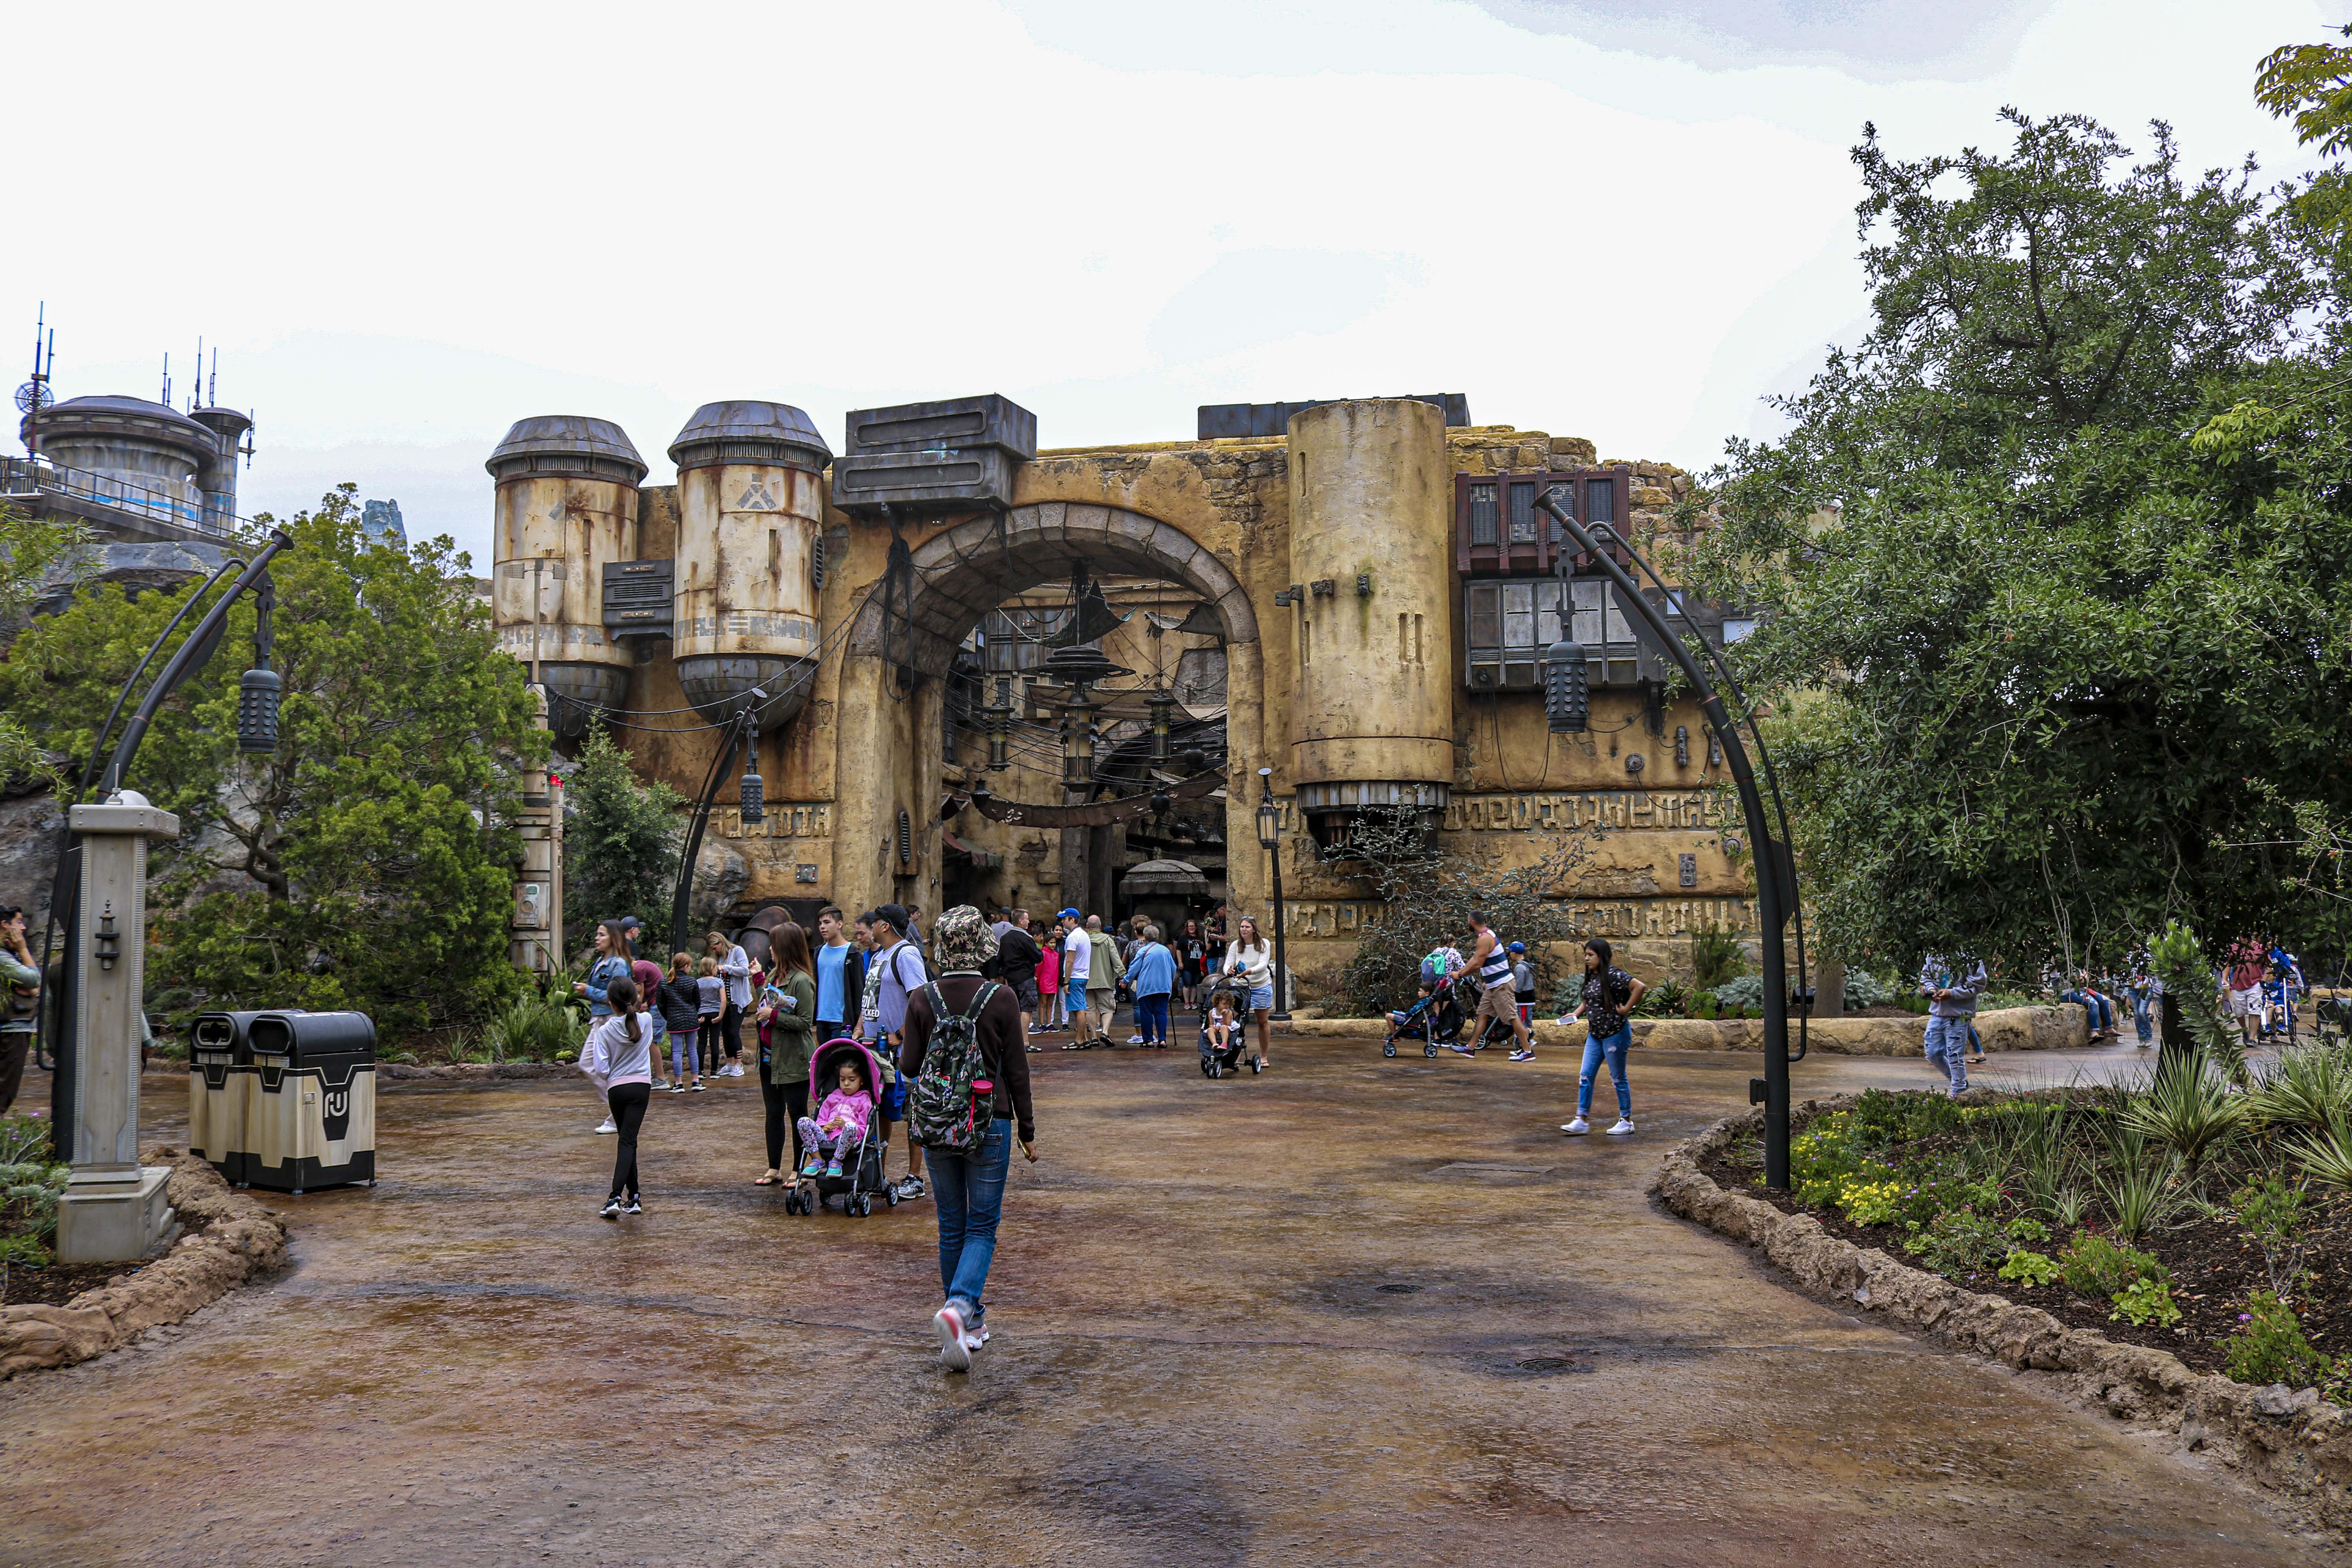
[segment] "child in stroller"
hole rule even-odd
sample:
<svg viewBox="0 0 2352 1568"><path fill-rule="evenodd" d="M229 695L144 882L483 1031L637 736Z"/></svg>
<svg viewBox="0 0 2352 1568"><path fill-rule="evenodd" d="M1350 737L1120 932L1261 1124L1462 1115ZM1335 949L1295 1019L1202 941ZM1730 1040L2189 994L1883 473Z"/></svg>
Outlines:
<svg viewBox="0 0 2352 1568"><path fill-rule="evenodd" d="M1222 975L1211 984L1203 996L1199 1047L1202 1073L1213 1079L1239 1070L1239 1058L1246 1038L1250 1012L1246 991L1235 975ZM1262 1060L1253 1055L1250 1065L1252 1072L1263 1071Z"/></svg>
<svg viewBox="0 0 2352 1568"><path fill-rule="evenodd" d="M846 1037L827 1041L817 1049L810 1064L811 1100L824 1095L814 1117L803 1117L797 1125L805 1153L796 1184L785 1195L786 1211L808 1215L835 1196L842 1197L845 1213L860 1218L869 1214L877 1194L891 1207L898 1202L897 1191L883 1181L882 1165L887 1139L873 1087L882 1082L879 1066L865 1043Z"/></svg>
<svg viewBox="0 0 2352 1568"><path fill-rule="evenodd" d="M1434 950L1420 962L1420 995L1407 1010L1389 1013L1390 1032L1383 1043L1383 1056L1394 1058L1398 1039L1421 1039L1424 1057L1434 1057L1441 1046L1466 1055L1475 1048L1462 1047L1459 1035L1470 1014L1457 987L1471 978L1465 959L1457 949L1446 945ZM1475 989L1468 997L1471 1006L1476 1005Z"/></svg>

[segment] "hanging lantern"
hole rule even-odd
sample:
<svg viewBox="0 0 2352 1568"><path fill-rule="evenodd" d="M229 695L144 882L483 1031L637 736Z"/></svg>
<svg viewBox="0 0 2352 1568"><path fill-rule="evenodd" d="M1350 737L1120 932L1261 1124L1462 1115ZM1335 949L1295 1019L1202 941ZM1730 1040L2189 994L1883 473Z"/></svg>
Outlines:
<svg viewBox="0 0 2352 1568"><path fill-rule="evenodd" d="M1175 700L1164 686L1155 686L1148 700L1151 740L1150 755L1152 763L1164 764L1169 759L1172 714L1176 705Z"/></svg>
<svg viewBox="0 0 2352 1568"><path fill-rule="evenodd" d="M746 769L740 786L740 819L745 824L759 825L764 821L763 781L758 771L758 723L755 710L750 718L748 731L749 743Z"/></svg>
<svg viewBox="0 0 2352 1568"><path fill-rule="evenodd" d="M1277 846L1281 835L1282 811L1271 790L1271 768L1261 768L1262 797L1255 810L1257 835L1262 847L1271 851Z"/></svg>
<svg viewBox="0 0 2352 1568"><path fill-rule="evenodd" d="M982 710L989 755L988 767L991 772L1003 772L1009 768L1009 732L1013 714L1010 676L998 676L996 682L995 700Z"/></svg>
<svg viewBox="0 0 2352 1568"><path fill-rule="evenodd" d="M274 753L278 748L282 679L268 664L273 642L274 582L265 574L257 584L257 618L254 637L255 665L242 677L238 707L238 745L241 752L259 754Z"/></svg>
<svg viewBox="0 0 2352 1568"><path fill-rule="evenodd" d="M1553 733L1581 733L1587 731L1589 721L1589 675L1584 649L1576 641L1564 637L1551 645L1545 655L1545 700L1549 729Z"/></svg>
<svg viewBox="0 0 2352 1568"><path fill-rule="evenodd" d="M1061 722L1065 765L1064 786L1072 790L1090 789L1094 781L1094 742L1093 717L1097 705L1088 699L1085 682L1073 684L1070 698L1064 703Z"/></svg>

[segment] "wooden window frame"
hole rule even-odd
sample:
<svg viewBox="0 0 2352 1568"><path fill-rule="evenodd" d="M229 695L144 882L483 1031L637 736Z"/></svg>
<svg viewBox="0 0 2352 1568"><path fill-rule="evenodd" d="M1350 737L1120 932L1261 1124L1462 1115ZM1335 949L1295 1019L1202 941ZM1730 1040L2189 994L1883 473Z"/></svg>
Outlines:
<svg viewBox="0 0 2352 1568"><path fill-rule="evenodd" d="M1580 521L1590 518L1590 486L1594 479L1609 479L1614 488L1613 526L1623 528L1629 510L1633 476L1630 464L1615 464L1565 470L1502 470L1483 474L1462 471L1455 474L1456 570L1465 578L1496 578L1548 575L1553 572L1565 545L1553 538L1559 527L1538 512L1534 540L1515 542L1511 538L1512 486L1531 484L1540 489L1564 485L1570 490L1570 509ZM1485 484L1496 486L1496 543L1472 542L1471 487ZM1593 569L1594 563L1580 552L1571 571L1580 573ZM1614 552L1622 564L1631 567L1631 552L1622 546Z"/></svg>

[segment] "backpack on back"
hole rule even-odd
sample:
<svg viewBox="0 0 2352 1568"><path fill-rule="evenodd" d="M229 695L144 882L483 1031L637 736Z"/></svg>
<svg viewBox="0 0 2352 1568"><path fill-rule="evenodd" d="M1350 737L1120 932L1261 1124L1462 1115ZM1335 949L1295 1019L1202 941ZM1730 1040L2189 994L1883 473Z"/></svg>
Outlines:
<svg viewBox="0 0 2352 1568"><path fill-rule="evenodd" d="M908 1093L908 1119L914 1140L925 1147L968 1154L979 1152L992 1124L993 1085L987 1077L984 1058L977 1036L977 1018L1000 984L992 981L982 984L966 1012L951 1013L933 981L922 986L934 1017L922 1067Z"/></svg>

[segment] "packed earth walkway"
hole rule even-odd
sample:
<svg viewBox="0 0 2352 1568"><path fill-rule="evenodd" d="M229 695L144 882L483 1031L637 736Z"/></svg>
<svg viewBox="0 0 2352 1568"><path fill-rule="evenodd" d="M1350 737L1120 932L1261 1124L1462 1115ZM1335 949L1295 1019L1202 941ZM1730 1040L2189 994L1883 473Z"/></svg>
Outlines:
<svg viewBox="0 0 2352 1568"><path fill-rule="evenodd" d="M614 1226L597 1218L613 1155L593 1093L577 1083L386 1093L379 1186L274 1200L293 1220L294 1268L121 1354L0 1385L0 1563L35 1564L580 1564L1906 1563L2318 1563L2329 1552L2214 1466L2065 1403L2032 1380L1799 1295L1747 1251L1664 1215L1643 1189L1667 1146L1745 1104L1748 1058L1635 1053L1636 1137L1565 1140L1576 1059L1383 1060L1370 1042L1282 1042L1267 1076L1208 1083L1181 1041L1170 1052L1043 1053L1034 1062L1041 1163L1014 1163L989 1302L992 1339L968 1376L942 1373L927 1321L940 1297L931 1205L795 1218L751 1180L763 1165L756 1089L658 1098L644 1131L646 1214ZM1817 1057L1795 1069L1800 1096L1929 1082L1917 1061ZM2128 1050L1996 1060L2042 1082L2130 1062ZM181 1132L182 1103L150 1079L149 1128L165 1142Z"/></svg>

